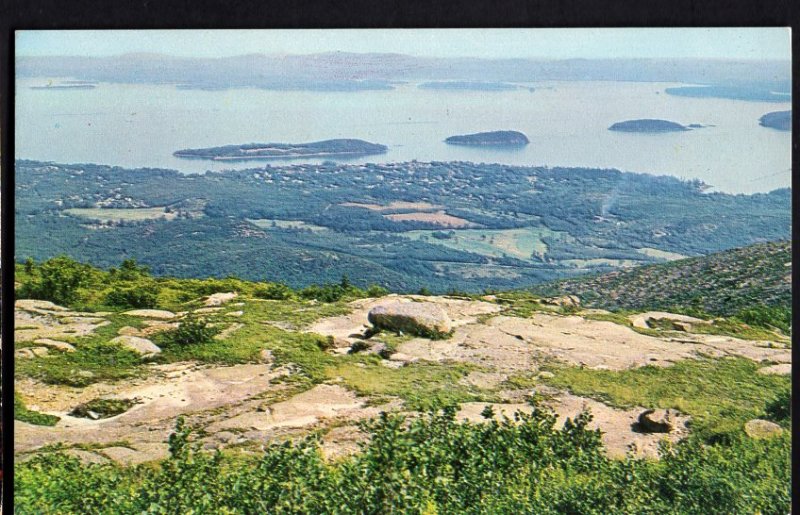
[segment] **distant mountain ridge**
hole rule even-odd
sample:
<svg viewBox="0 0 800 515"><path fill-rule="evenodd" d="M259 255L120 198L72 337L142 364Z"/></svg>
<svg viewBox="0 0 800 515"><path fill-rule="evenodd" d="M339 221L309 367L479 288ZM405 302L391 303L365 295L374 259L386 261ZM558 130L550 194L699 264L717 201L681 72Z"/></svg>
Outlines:
<svg viewBox="0 0 800 515"><path fill-rule="evenodd" d="M759 89L770 88L778 91L791 90L791 61L747 61L660 59L608 59L594 60L578 59L556 60L452 58L417 57L399 54L386 54L330 52L310 55L275 55L253 54L220 58L187 58L153 54L130 54L106 57L50 56L19 56L16 61L17 77L70 77L78 79L120 83L183 84L200 88L255 87L270 89L336 89L340 90L391 89L394 81L468 81L523 82L557 80L637 81L740 85L746 83L763 83Z"/></svg>

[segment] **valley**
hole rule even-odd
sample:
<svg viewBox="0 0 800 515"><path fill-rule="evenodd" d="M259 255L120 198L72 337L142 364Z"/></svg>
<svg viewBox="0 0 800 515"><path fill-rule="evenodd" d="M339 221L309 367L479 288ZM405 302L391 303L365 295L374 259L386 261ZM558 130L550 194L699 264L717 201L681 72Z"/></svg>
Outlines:
<svg viewBox="0 0 800 515"><path fill-rule="evenodd" d="M521 288L556 279L693 256L790 236L790 189L780 189L766 194L736 195L706 192L701 182L599 169L524 167L456 162L298 165L185 175L173 171L17 161L16 258L42 260L62 254L106 268L132 256L158 274L180 277L237 276L246 279L280 281L298 289L313 283L336 282L345 274L361 287L376 284L395 292L414 293L423 288L432 292L502 290Z"/></svg>

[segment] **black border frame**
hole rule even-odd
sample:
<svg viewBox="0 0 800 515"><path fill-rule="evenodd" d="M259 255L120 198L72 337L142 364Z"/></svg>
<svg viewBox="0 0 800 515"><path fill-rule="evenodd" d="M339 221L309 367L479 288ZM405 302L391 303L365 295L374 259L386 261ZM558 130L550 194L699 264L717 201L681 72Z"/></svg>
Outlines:
<svg viewBox="0 0 800 515"><path fill-rule="evenodd" d="M2 292L3 347L8 350L2 354L2 433L3 455L2 505L6 513L13 513L13 401L14 175L14 89L14 31L22 29L219 29L374 28L447 28L692 27L792 26L793 71L796 71L798 40L796 21L800 6L795 0L717 0L713 1L685 0L651 3L634 0L502 0L496 4L478 0L443 0L437 3L418 0L299 0L279 2L264 0L118 0L0 0L0 145L2 202L0 212L2 227ZM792 281L794 326L800 319L800 303L795 295L800 281L795 274ZM795 129L792 146L793 169L797 169L799 131ZM793 176L793 213L800 200L797 188L799 180ZM794 474L792 491L800 491L800 479ZM797 465L800 452L796 446L793 450L793 465ZM793 82L793 97L798 99L798 81ZM800 236L800 230L793 225L793 241ZM793 395L796 409L798 387L793 384ZM795 128L800 127L796 111L793 120ZM799 250L793 245L793 255Z"/></svg>

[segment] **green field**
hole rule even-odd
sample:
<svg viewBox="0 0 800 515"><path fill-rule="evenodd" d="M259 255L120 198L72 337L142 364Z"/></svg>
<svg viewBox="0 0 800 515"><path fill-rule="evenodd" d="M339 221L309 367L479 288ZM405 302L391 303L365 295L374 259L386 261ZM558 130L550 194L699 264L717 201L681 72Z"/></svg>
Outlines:
<svg viewBox="0 0 800 515"><path fill-rule="evenodd" d="M176 213L172 212L166 212L165 207L153 207L151 208L73 208L64 210L65 213L89 219L107 222L134 221L149 220L163 218L168 220L177 217Z"/></svg>
<svg viewBox="0 0 800 515"><path fill-rule="evenodd" d="M247 219L247 221L260 228L265 229L277 228L282 229L307 229L316 232L329 230L325 227L296 220L257 219Z"/></svg>
<svg viewBox="0 0 800 515"><path fill-rule="evenodd" d="M478 254L490 257L511 257L526 260L531 260L533 254L544 255L549 248L541 239L546 236L557 237L562 234L543 227L525 227L527 228L493 230L475 229L467 229L447 231L451 236L445 239L436 238L432 234L443 231L419 230L405 232L401 234L409 238L443 246L454 249Z"/></svg>

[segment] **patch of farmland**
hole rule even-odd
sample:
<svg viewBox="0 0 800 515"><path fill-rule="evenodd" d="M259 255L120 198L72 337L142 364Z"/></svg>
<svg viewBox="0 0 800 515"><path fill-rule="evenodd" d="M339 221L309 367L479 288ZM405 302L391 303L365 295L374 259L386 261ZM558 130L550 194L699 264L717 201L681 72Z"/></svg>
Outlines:
<svg viewBox="0 0 800 515"><path fill-rule="evenodd" d="M72 208L64 210L65 213L93 220L99 220L105 222L136 221L156 219L162 218L168 220L173 219L177 217L177 213L173 211L169 212L163 207L152 207L150 208Z"/></svg>
<svg viewBox="0 0 800 515"><path fill-rule="evenodd" d="M277 228L284 229L306 229L315 232L319 232L328 230L328 228L308 223L303 221L295 220L260 219L247 219L247 221L260 228L265 229Z"/></svg>
<svg viewBox="0 0 800 515"><path fill-rule="evenodd" d="M406 210L414 210L418 211L435 210L443 208L445 206L431 204L426 202L416 202L394 201L386 205L373 204L369 203L347 202L339 204L344 207L353 207L366 209L380 212Z"/></svg>
<svg viewBox="0 0 800 515"><path fill-rule="evenodd" d="M544 227L524 227L526 228L492 230L488 229L469 229L455 230L444 233L440 231L422 230L404 232L400 235L413 239L490 257L512 257L524 260L530 260L534 254L542 257L547 251L549 246L541 240L547 236L555 236L559 234ZM449 237L437 237L433 234Z"/></svg>

